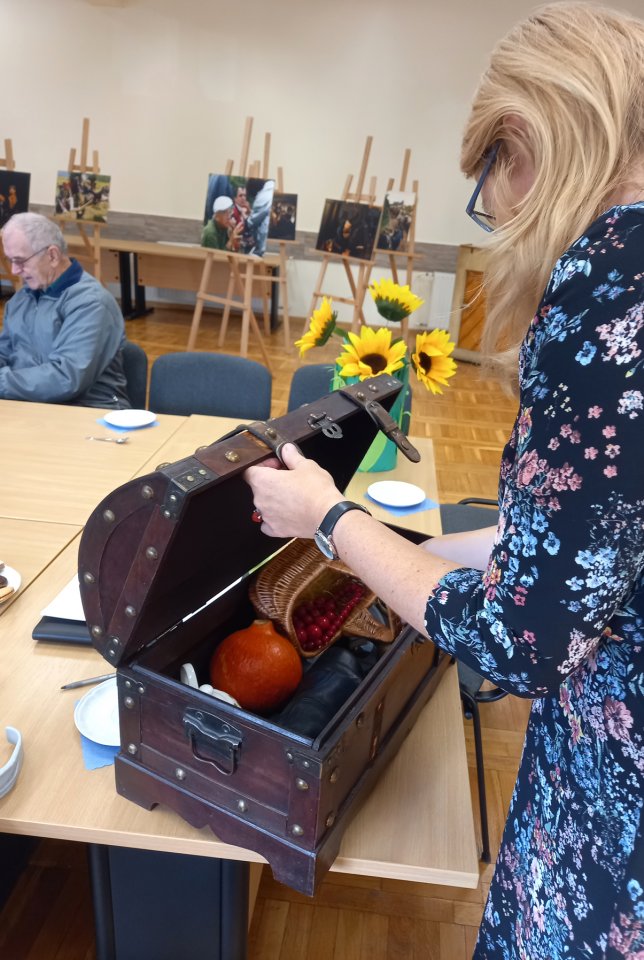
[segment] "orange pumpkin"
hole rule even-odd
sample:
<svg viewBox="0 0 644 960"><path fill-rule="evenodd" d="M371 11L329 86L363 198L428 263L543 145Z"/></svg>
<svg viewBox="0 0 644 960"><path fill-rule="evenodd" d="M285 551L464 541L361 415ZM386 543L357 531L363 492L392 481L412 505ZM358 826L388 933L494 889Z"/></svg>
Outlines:
<svg viewBox="0 0 644 960"><path fill-rule="evenodd" d="M213 687L224 691L236 699L243 708L251 711L266 712L275 709L293 693L302 678L302 662L298 653L292 644L275 630L270 620L256 620L248 627L230 634L217 647L210 661L210 676Z"/></svg>

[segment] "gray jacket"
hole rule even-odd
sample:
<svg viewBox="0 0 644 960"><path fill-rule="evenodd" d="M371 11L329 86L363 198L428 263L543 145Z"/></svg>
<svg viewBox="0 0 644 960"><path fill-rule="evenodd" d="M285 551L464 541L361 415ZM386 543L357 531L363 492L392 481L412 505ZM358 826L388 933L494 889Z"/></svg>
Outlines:
<svg viewBox="0 0 644 960"><path fill-rule="evenodd" d="M123 318L114 297L93 277L82 269L74 259L71 265L47 290L20 289L8 302L4 311L4 324L0 339L0 398L111 408L129 408L122 357L122 348L125 338Z"/></svg>

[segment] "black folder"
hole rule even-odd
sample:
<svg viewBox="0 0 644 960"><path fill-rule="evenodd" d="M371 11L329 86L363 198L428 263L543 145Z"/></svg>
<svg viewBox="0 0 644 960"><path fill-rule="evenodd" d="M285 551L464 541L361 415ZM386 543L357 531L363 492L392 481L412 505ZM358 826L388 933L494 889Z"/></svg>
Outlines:
<svg viewBox="0 0 644 960"><path fill-rule="evenodd" d="M47 616L43 616L32 632L33 639L37 641L91 645L92 641L85 621L73 620Z"/></svg>

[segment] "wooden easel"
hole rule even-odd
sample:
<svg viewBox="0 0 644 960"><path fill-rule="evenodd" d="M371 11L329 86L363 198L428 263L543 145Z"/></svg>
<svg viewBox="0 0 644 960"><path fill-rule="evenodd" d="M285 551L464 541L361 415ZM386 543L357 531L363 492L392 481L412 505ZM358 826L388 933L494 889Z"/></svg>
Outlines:
<svg viewBox="0 0 644 960"><path fill-rule="evenodd" d="M91 271L97 280L101 281L101 258L100 235L103 224L95 222L89 225L79 220L71 220L54 215L62 230L68 223L77 227L83 241L84 252L76 254L76 258L82 263L90 266ZM69 157L68 172L92 173L99 174L100 172L98 151L94 150L92 154L92 162L91 167L88 162L89 127L90 123L89 118L83 118L80 157L80 162L76 164L76 148L71 148ZM91 231L91 240L88 234L88 230Z"/></svg>
<svg viewBox="0 0 644 960"><path fill-rule="evenodd" d="M253 284L257 280L262 281L264 324L265 332L270 333L270 318L268 306L268 292L270 285L262 260L248 255L208 248L198 292L187 347L188 352L194 350L204 305L207 301L224 307L218 345L223 346L231 307L236 306L241 307L242 313L240 355L248 356L249 331L252 326L266 365L271 370L270 361L252 305ZM246 121L239 171L239 175L248 177L259 176L261 166L258 160L249 165L248 160L253 118L249 116ZM228 262L229 278L225 297L208 291L213 262ZM270 148L270 134L266 133L265 139L263 172L267 178L268 160ZM227 176L233 175L234 161L228 160L224 171ZM238 298L233 296L237 290Z"/></svg>
<svg viewBox="0 0 644 960"><path fill-rule="evenodd" d="M360 323L364 324L363 303L374 261L373 257L368 261L330 253L324 253L320 270L312 298L309 316L313 314L319 299L325 296L330 297L336 302L353 305L352 330L356 331ZM351 192L353 175L349 174L341 197L342 201L366 202L373 205L376 199L376 177L371 178L368 192L364 193L364 185L369 157L373 140L373 136L367 136L361 167L355 191ZM329 264L339 261L343 264L352 296L348 297L337 296L325 291L323 287L324 280ZM357 266L357 279L353 274L352 265Z"/></svg>
<svg viewBox="0 0 644 960"><path fill-rule="evenodd" d="M411 290L414 261L419 258L415 251L415 230L418 207L418 197L419 183L415 179L412 183L412 191L416 197L414 215L407 239L407 249L402 251L387 251L379 250L378 252L385 254L389 259L393 282L399 284L398 260L406 261L406 283ZM407 148L404 153L403 164L399 185L397 189L401 192L405 192L406 188L411 154L411 149ZM401 331L403 338L407 340L408 332L409 318L405 317L401 324ZM388 193L395 189L395 179L391 178L388 182L386 192Z"/></svg>
<svg viewBox="0 0 644 960"><path fill-rule="evenodd" d="M8 279L11 283L15 292L19 288L20 284L18 277L13 275L9 262L5 256L3 248L0 245L0 280L4 279ZM9 171L15 171L15 162L13 154L12 143L11 139L4 139L5 156L0 159L0 167Z"/></svg>

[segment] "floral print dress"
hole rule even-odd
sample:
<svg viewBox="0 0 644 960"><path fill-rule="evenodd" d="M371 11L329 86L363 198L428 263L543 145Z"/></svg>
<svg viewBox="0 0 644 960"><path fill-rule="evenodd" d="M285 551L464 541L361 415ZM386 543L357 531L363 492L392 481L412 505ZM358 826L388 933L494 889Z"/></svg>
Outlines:
<svg viewBox="0 0 644 960"><path fill-rule="evenodd" d="M641 821L644 789L644 203L615 207L597 219L558 261L520 351L520 410L502 459L499 494L500 520L486 572L458 568L443 578L426 606L428 634L453 655L514 694L534 698L519 772L475 953L476 960L589 960L644 960L644 841Z"/></svg>

